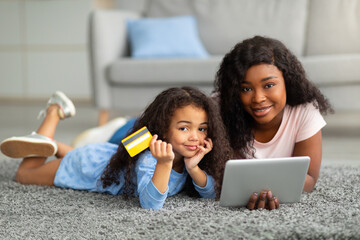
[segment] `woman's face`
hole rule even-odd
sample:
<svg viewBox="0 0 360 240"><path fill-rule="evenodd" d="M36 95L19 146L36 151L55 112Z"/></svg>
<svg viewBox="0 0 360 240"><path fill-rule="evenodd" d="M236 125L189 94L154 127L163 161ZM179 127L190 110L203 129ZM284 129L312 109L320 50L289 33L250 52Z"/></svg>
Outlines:
<svg viewBox="0 0 360 240"><path fill-rule="evenodd" d="M278 126L281 122L284 108L286 104L286 92L285 83L282 72L275 66L270 64L261 64L250 67L246 72L244 81L241 85L240 96L245 110L253 117L256 122L255 128L260 127L269 127Z"/></svg>

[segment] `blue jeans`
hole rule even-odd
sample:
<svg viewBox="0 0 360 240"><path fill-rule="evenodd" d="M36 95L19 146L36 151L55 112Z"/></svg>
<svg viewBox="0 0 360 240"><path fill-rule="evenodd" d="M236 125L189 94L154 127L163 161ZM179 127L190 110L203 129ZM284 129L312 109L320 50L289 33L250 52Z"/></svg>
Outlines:
<svg viewBox="0 0 360 240"><path fill-rule="evenodd" d="M128 121L114 133L108 142L110 143L117 144L119 145L121 142L121 140L125 138L129 133L132 129L137 118L133 118Z"/></svg>

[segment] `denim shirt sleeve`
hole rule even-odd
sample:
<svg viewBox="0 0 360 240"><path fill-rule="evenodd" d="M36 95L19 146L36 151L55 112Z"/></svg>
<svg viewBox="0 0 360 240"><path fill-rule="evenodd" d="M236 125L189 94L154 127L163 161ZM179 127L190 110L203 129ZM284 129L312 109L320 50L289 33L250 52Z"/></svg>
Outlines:
<svg viewBox="0 0 360 240"><path fill-rule="evenodd" d="M161 193L153 184L152 179L156 165L156 160L148 150L142 154L138 160L136 168L137 184L137 190L139 197L141 207L148 209L161 209L168 195L168 188L165 193Z"/></svg>
<svg viewBox="0 0 360 240"><path fill-rule="evenodd" d="M206 186L202 187L196 185L194 181L193 182L195 189L200 195L201 197L206 198L216 198L215 183L215 182L212 176L208 175L205 171L207 178Z"/></svg>

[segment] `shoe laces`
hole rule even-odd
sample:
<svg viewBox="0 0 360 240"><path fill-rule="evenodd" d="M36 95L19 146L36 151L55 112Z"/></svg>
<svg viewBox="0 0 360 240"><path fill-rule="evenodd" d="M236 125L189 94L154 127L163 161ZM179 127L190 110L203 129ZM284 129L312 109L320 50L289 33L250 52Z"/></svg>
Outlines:
<svg viewBox="0 0 360 240"><path fill-rule="evenodd" d="M58 106L58 115L60 119L64 119L65 118L65 114L63 109L61 105L56 104L54 104ZM46 116L47 108L45 109L40 110L39 115L38 113L37 119L44 118ZM53 104L48 104L47 107L51 105Z"/></svg>
<svg viewBox="0 0 360 240"><path fill-rule="evenodd" d="M37 117L37 119L44 118L46 115L46 109L42 109L39 113Z"/></svg>

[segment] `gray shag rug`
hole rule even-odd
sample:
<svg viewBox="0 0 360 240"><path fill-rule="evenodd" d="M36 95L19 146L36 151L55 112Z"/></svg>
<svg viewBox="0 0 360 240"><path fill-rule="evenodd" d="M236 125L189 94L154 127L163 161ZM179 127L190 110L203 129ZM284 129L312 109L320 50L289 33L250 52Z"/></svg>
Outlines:
<svg viewBox="0 0 360 240"><path fill-rule="evenodd" d="M20 160L0 160L0 239L7 239L360 239L360 167L356 167L326 164L321 167L321 174L315 190L311 193L303 194L300 203L281 205L279 209L274 211L260 210L250 211L245 208L225 208L220 206L218 201L206 199L195 199L182 194L168 198L163 209L158 211L142 209L137 198L126 199L122 196L115 196L51 187L21 185L14 181L14 175Z"/></svg>

